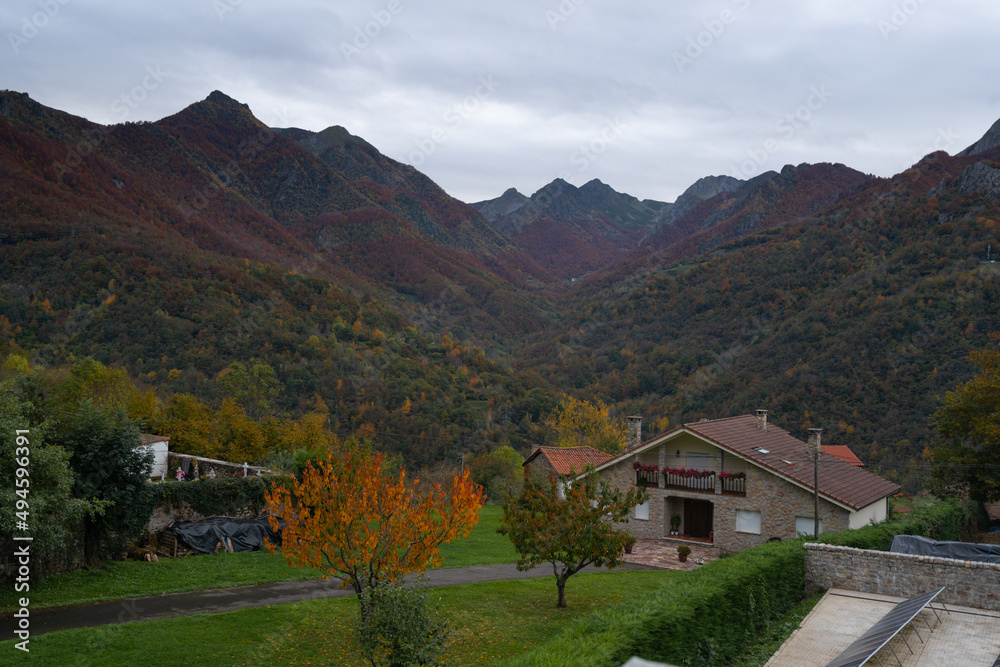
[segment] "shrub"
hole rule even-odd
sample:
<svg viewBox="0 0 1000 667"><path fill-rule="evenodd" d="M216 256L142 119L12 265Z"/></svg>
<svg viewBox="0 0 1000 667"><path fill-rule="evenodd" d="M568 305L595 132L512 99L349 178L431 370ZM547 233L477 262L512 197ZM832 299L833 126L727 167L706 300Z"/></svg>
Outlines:
<svg viewBox="0 0 1000 667"><path fill-rule="evenodd" d="M688 666L723 664L734 656L773 619L801 599L804 585L804 558L800 540L766 544L708 564L656 590L577 620L551 642L507 664L511 666L581 665L618 667L635 654L646 659Z"/></svg>
<svg viewBox="0 0 1000 667"><path fill-rule="evenodd" d="M196 511L204 516L231 516L247 510L256 516L266 507L265 493L274 485L289 485L291 478L283 476L254 476L243 478L228 478L210 479L188 482L167 482L152 486L158 493L158 498L166 501L172 505L177 505L182 501L187 503Z"/></svg>
<svg viewBox="0 0 1000 667"><path fill-rule="evenodd" d="M390 667L403 667L434 664L447 647L448 630L446 622L429 608L425 587L405 587L400 583L383 581L364 590L360 596L359 603L370 609L366 619L362 619L359 626L359 643L365 656L372 665L386 665Z"/></svg>

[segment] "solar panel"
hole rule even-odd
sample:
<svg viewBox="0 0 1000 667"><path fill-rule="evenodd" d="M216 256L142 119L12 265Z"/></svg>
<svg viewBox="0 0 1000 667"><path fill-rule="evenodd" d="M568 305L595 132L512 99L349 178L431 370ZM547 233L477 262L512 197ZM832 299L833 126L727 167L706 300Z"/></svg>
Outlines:
<svg viewBox="0 0 1000 667"><path fill-rule="evenodd" d="M825 667L860 667L879 651L932 601L938 595L945 589L942 587L935 591L917 596L899 603L874 625L857 639Z"/></svg>

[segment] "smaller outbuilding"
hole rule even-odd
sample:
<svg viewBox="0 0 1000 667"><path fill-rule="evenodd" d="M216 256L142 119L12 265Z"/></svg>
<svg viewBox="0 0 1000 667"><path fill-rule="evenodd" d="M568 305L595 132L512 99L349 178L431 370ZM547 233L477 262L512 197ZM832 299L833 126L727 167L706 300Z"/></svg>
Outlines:
<svg viewBox="0 0 1000 667"><path fill-rule="evenodd" d="M144 450L153 454L153 460L149 474L150 479L157 480L163 480L167 472L167 462L169 451L169 437L143 433L140 436L140 444L135 448Z"/></svg>

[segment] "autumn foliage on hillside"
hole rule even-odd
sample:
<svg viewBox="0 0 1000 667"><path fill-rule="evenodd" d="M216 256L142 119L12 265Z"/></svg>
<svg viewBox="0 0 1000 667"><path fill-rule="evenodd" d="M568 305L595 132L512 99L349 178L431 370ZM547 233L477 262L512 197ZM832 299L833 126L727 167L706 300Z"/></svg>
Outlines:
<svg viewBox="0 0 1000 667"><path fill-rule="evenodd" d="M620 414L642 414L647 424L666 415L672 424L748 413L766 407L781 426L802 434L807 427L824 427L824 440L847 445L875 472L919 489L922 452L932 437L930 419L942 394L973 374L967 353L985 344L987 333L1000 327L1000 267L986 262L988 245L1000 246L1000 201L968 186L962 173L979 158L950 158L937 156L890 180L870 183L821 214L724 244L711 252L676 263L651 255L628 277L597 279L580 288L564 329L541 339L526 353L524 363L550 381L583 388L571 390L574 396L603 399ZM933 179L934 190L923 189Z"/></svg>

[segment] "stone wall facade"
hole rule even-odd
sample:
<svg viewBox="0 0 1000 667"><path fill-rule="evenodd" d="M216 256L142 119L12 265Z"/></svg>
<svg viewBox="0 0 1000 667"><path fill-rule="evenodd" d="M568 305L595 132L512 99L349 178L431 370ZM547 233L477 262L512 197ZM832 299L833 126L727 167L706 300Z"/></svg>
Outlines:
<svg viewBox="0 0 1000 667"><path fill-rule="evenodd" d="M660 539L668 536L670 515L680 514L682 518L681 533L685 532L683 523L685 499L707 500L713 504L713 536L715 546L727 551L738 551L758 545L773 538L786 539L796 537L796 517L813 517L813 493L753 465L747 465L746 472L745 496L723 494L721 482L717 478L714 492L691 491L665 488L661 474L658 487L647 486L650 496L647 519L630 518L627 528L639 539ZM835 532L848 528L850 514L847 510L821 498L819 504L823 532ZM636 485L636 475L633 466L636 457L630 457L601 472L603 477L623 490ZM760 512L760 532L741 532L736 530L737 510ZM661 452L661 458L665 461L667 456ZM716 469L722 469L720 454L720 464Z"/></svg>
<svg viewBox="0 0 1000 667"><path fill-rule="evenodd" d="M936 601L980 609L1000 611L1000 564L983 563L944 558L885 552L830 545L806 543L806 584L811 590L835 588L907 598L945 587Z"/></svg>

